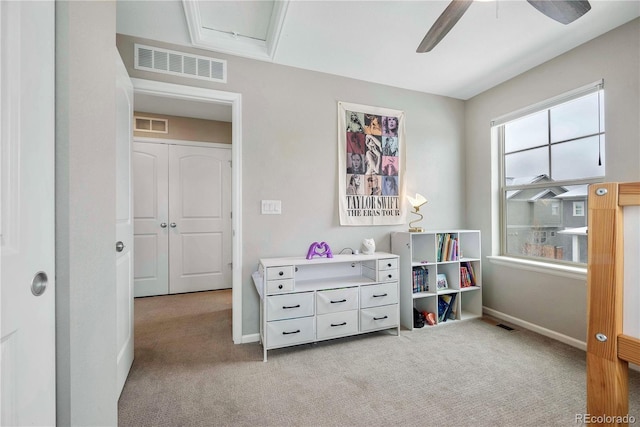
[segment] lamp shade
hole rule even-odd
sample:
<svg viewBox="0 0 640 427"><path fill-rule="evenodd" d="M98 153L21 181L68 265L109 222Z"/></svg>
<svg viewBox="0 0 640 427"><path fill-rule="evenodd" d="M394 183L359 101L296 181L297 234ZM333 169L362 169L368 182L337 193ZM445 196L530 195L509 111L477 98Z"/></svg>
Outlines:
<svg viewBox="0 0 640 427"><path fill-rule="evenodd" d="M412 207L416 208L416 209L428 202L428 201L425 197L418 193L416 193L415 198L410 196L407 196L407 198Z"/></svg>

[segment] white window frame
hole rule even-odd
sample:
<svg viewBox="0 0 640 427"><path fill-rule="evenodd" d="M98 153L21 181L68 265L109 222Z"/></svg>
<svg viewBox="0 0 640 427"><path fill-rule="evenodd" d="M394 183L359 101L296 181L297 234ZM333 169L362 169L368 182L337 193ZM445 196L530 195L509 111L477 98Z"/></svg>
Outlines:
<svg viewBox="0 0 640 427"><path fill-rule="evenodd" d="M549 109L578 98L600 91L604 91L604 81L600 80L591 84L586 85L561 95L497 118L490 123L498 140L499 166L499 181L500 185L499 200L500 236L499 257L521 259L526 262L531 261L541 265L563 265L578 267L585 267L583 263L524 255L519 255L507 253L507 226L506 209L507 191L517 190L527 188L538 188L543 189L549 187L549 182L506 187L505 181L505 136L504 125L512 121L534 113ZM599 183L605 181L605 176L585 179L558 181L554 181L553 185L569 186ZM583 205L584 216L586 213ZM605 135L604 130L600 134Z"/></svg>
<svg viewBox="0 0 640 427"><path fill-rule="evenodd" d="M585 216L585 205L584 201L574 201L572 206L573 208L573 216L578 216L582 217Z"/></svg>

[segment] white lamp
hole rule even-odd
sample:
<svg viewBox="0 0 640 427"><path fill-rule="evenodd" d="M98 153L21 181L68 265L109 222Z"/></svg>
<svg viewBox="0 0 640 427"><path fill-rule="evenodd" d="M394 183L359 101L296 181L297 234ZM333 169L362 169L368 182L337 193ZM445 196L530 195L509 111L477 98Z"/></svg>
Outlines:
<svg viewBox="0 0 640 427"><path fill-rule="evenodd" d="M423 219L423 215L419 213L419 208L428 202L428 201L425 197L418 193L417 192L415 198L407 196L408 201L414 209L413 213L419 216L419 218L414 220L409 223L409 232L422 232L425 230L421 227L415 227L413 224L422 220Z"/></svg>

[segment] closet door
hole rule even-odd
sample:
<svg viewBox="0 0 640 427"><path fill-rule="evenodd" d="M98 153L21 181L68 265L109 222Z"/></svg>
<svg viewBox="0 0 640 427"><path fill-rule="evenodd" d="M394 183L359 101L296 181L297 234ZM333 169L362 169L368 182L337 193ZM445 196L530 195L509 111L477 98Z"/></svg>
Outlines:
<svg viewBox="0 0 640 427"><path fill-rule="evenodd" d="M169 294L168 263L168 236L169 232L168 203L168 146L164 144L134 142L133 151L134 225L134 297Z"/></svg>
<svg viewBox="0 0 640 427"><path fill-rule="evenodd" d="M171 145L169 149L169 246L170 278L169 293L177 293L231 288L231 212L230 208L231 196L231 149Z"/></svg>

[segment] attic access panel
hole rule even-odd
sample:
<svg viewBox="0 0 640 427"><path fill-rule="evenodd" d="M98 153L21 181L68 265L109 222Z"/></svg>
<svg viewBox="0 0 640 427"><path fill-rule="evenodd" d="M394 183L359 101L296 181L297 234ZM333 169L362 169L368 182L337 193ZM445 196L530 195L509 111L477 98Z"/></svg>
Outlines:
<svg viewBox="0 0 640 427"><path fill-rule="evenodd" d="M207 29L243 37L266 41L271 17L274 7L274 1L244 1L240 2L206 2L200 5L202 27Z"/></svg>
<svg viewBox="0 0 640 427"><path fill-rule="evenodd" d="M271 61L276 50L289 1L276 1L272 0L231 2L213 1L200 2L183 0L183 5L192 43L197 47L249 58Z"/></svg>

